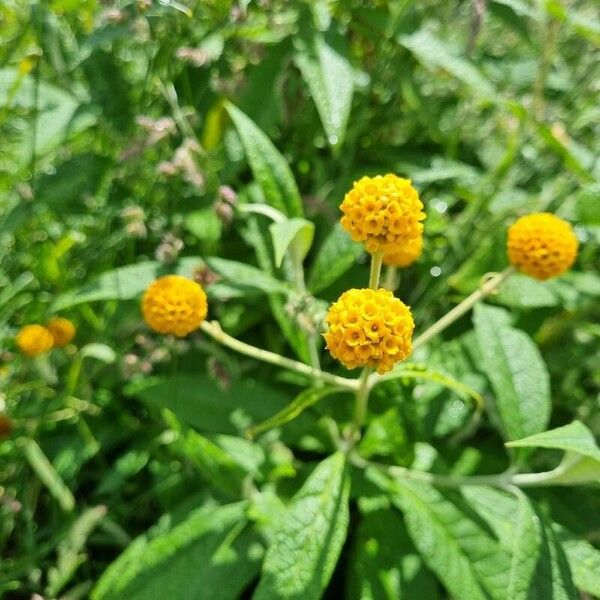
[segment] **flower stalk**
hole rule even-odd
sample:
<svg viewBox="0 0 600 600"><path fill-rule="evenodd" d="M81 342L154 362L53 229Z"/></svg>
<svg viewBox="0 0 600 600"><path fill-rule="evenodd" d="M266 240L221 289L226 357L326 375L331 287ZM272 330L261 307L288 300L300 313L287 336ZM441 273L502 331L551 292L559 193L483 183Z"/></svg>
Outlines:
<svg viewBox="0 0 600 600"><path fill-rule="evenodd" d="M247 356L287 369L312 378L317 381L321 381L356 391L359 387L359 382L355 379L344 378L318 369L305 364L269 351L261 349L236 339L225 333L217 322L204 321L200 327L202 331L219 343L229 348Z"/></svg>
<svg viewBox="0 0 600 600"><path fill-rule="evenodd" d="M475 304L495 291L515 272L515 268L511 266L500 273L494 275L481 284L479 288L441 318L413 341L413 350L424 344L443 331L470 310Z"/></svg>

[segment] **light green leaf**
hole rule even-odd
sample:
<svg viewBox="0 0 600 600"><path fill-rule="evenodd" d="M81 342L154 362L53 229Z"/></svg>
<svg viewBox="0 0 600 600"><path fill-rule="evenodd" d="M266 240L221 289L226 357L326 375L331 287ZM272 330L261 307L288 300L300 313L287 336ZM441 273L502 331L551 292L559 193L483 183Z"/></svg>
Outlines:
<svg viewBox="0 0 600 600"><path fill-rule="evenodd" d="M466 85L478 96L490 101L496 101L497 94L493 86L479 71L474 65L467 60L460 57L444 42L425 30L420 30L412 34L401 36L398 41L409 50L427 67L434 70L444 70Z"/></svg>
<svg viewBox="0 0 600 600"><path fill-rule="evenodd" d="M519 493L516 525L513 544L507 597L513 600L528 600L529 592L540 552L541 534L539 520L528 498L523 493Z"/></svg>
<svg viewBox="0 0 600 600"><path fill-rule="evenodd" d="M585 225L600 226L600 183L595 183L584 188L577 196L577 209L578 217Z"/></svg>
<svg viewBox="0 0 600 600"><path fill-rule="evenodd" d="M309 276L308 286L311 291L316 293L324 289L333 283L343 275L355 264L358 257L364 252L361 245L353 241L340 224L336 223L318 251Z"/></svg>
<svg viewBox="0 0 600 600"><path fill-rule="evenodd" d="M282 410L268 419L258 424L254 425L247 430L247 435L254 437L270 429L281 426L291 421L297 417L307 409L326 397L333 394L346 391L342 388L334 387L321 387L319 388L310 388L303 391L289 404Z"/></svg>
<svg viewBox="0 0 600 600"><path fill-rule="evenodd" d="M235 600L254 576L258 568L257 553L253 550L256 540L249 530L239 534L245 523L245 502L216 507L202 508L193 512L172 530L149 541L145 535L137 539L106 570L93 590L91 596L92 600L156 600L175 597L179 600ZM233 531L234 539L229 539Z"/></svg>
<svg viewBox="0 0 600 600"><path fill-rule="evenodd" d="M555 476L546 480L550 483L559 484L573 484L600 481L600 450L591 431L582 422L575 420L571 424L517 440L505 443L509 447L531 447L557 449L566 451L563 460L554 472Z"/></svg>
<svg viewBox="0 0 600 600"><path fill-rule="evenodd" d="M66 485L37 443L32 439L26 439L23 444L23 449L25 456L31 467L48 490L65 512L71 512L75 507L75 499L71 491Z"/></svg>
<svg viewBox="0 0 600 600"><path fill-rule="evenodd" d="M280 222L274 222L269 227L273 241L275 256L275 266L280 267L283 261L285 254L289 249L291 253L295 254L298 261L301 262L309 252L314 236L315 227L313 223L303 218L293 218Z"/></svg>
<svg viewBox="0 0 600 600"><path fill-rule="evenodd" d="M285 159L268 138L245 113L231 103L226 103L226 108L239 134L249 163L256 180L261 187L267 203L281 211L289 217L303 217L302 200L292 173Z"/></svg>
<svg viewBox="0 0 600 600"><path fill-rule="evenodd" d="M287 293L289 290L286 284L263 272L255 267L242 263L217 257L211 257L204 259L210 268L227 280L229 284L241 287L253 288L260 291L268 294L275 293Z"/></svg>
<svg viewBox="0 0 600 600"><path fill-rule="evenodd" d="M102 505L85 510L73 524L66 538L59 543L57 550L58 557L56 566L48 569L48 585L45 593L50 597L56 597L61 590L68 584L81 564L85 562L86 556L82 551L90 534L107 513L107 507Z"/></svg>
<svg viewBox="0 0 600 600"><path fill-rule="evenodd" d="M253 600L265 600L292 598L306 600L318 600L329 582L345 540L349 518L348 502L350 483L344 454L336 453L319 464L293 499L289 508L276 530L274 539L267 552L263 566L263 573Z"/></svg>
<svg viewBox="0 0 600 600"><path fill-rule="evenodd" d="M353 69L349 61L347 45L344 37L331 30L325 34L308 27L301 27L301 33L295 37L295 54L294 59L307 85L314 100L329 143L333 147L342 145L344 139L352 102L354 79Z"/></svg>
<svg viewBox="0 0 600 600"><path fill-rule="evenodd" d="M474 309L474 321L482 368L491 382L495 395L496 407L506 436L510 439L516 439L545 430L550 417L551 405L549 377L546 366L536 345L525 332L512 328L507 322L507 316L503 310L479 304Z"/></svg>
<svg viewBox="0 0 600 600"><path fill-rule="evenodd" d="M439 588L435 579L426 567L410 541L404 524L397 511L386 509L368 513L362 517L354 534L354 539L348 572L348 582L347 587L349 600L436 600L440 598Z"/></svg>
<svg viewBox="0 0 600 600"><path fill-rule="evenodd" d="M552 527L556 535L557 540L563 548L567 557L573 576L577 588L595 596L600 598L600 552L588 542L579 538L560 525L553 523Z"/></svg>
<svg viewBox="0 0 600 600"><path fill-rule="evenodd" d="M116 359L116 354L114 350L106 344L96 343L91 343L83 346L79 351L80 355L82 359L87 357L96 359L107 364L113 363Z"/></svg>
<svg viewBox="0 0 600 600"><path fill-rule="evenodd" d="M408 530L413 542L429 567L438 577L452 596L464 600L486 600L490 594L495 600L506 600L510 562L509 555L479 522L474 520L470 510L457 494L444 493L425 483L405 480L385 481L379 473L369 471L370 478L378 485L389 492L395 505L403 511Z"/></svg>
<svg viewBox="0 0 600 600"><path fill-rule="evenodd" d="M523 275L515 274L503 282L498 292L494 297L494 301L510 307L531 308L556 306L561 303L560 296L547 283L538 281Z"/></svg>
<svg viewBox="0 0 600 600"><path fill-rule="evenodd" d="M145 378L125 387L125 394L139 397L150 404L173 411L180 421L203 431L232 434L239 433L254 422L263 420L280 410L288 403L286 397L271 386L252 380L233 381L227 388L222 387L218 382L204 375L181 375Z"/></svg>

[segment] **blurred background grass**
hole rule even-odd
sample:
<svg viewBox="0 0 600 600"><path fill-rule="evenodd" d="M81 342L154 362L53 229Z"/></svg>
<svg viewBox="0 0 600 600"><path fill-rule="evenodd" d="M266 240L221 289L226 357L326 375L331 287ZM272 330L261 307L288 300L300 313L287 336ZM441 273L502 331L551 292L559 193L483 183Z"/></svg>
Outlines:
<svg viewBox="0 0 600 600"><path fill-rule="evenodd" d="M353 180L365 174L392 172L411 178L421 193L428 214L424 258L402 274L401 295L414 309L418 329L426 326L479 284L485 273L505 267L505 225L522 213L548 210L571 221L583 245L575 270L559 280L541 284L517 277L493 301L510 309L519 326L535 337L550 368L556 422L577 416L598 433L599 375L600 108L599 13L596 1L541 0L407 1L137 1L55 0L40 2L4 0L0 8L0 394L0 408L6 433L0 426L0 589L15 599L43 589L52 597L68 587L73 597L85 597L91 584L131 538L148 528L161 514L210 494L184 452L172 446L161 412L131 398L143 377L203 372L208 394L219 394L228 415L236 409L236 392L266 402L263 418L289 396L288 383L226 353L199 337L177 342L150 337L140 319L136 300L125 290L154 259L170 268L180 256L219 256L264 268L262 223L238 215L236 205L265 198L248 165L243 141L230 119L226 101L236 104L271 140L289 164L301 194L306 216L316 223L316 239L307 261L308 280L327 302L352 285L363 286L367 268L359 250L336 233L337 207ZM299 353L279 332L263 295L240 296L215 288L211 310L229 332L281 353ZM78 324L77 351L73 348L32 363L16 355L13 336L22 324L45 321L58 308ZM445 334L452 343L429 358L476 385L480 378L465 318ZM413 439L430 440L451 433L456 419L431 405L439 390L423 389ZM68 299L105 273L133 263L144 266L119 278L124 301L73 302ZM217 284L214 269L201 267L196 274L209 287ZM342 257L339 280L326 277L328 261ZM318 264L323 241L333 234L332 252ZM281 305L280 324L301 308ZM82 542L72 544L73 522L84 532ZM46 492L49 459L54 489ZM111 288L116 280L109 277L99 288Z"/></svg>

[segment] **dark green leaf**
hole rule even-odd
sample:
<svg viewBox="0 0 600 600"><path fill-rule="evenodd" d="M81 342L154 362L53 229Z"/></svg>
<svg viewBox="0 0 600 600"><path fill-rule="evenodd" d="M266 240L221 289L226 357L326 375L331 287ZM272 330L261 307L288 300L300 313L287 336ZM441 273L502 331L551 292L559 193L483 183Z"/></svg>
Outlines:
<svg viewBox="0 0 600 600"><path fill-rule="evenodd" d="M256 180L262 189L266 202L290 217L303 217L302 200L292 173L286 161L266 135L238 108L229 102L226 107L242 141L247 158Z"/></svg>
<svg viewBox="0 0 600 600"><path fill-rule="evenodd" d="M348 500L350 483L344 455L338 452L319 464L296 495L277 528L274 539L267 551L264 562L262 576L253 600L266 600L290 598L306 600L317 600L321 598L335 567L346 537L349 517Z"/></svg>
<svg viewBox="0 0 600 600"><path fill-rule="evenodd" d="M352 240L347 232L337 222L319 249L311 271L308 282L309 289L315 293L319 292L333 283L351 268L355 264L357 259L363 252L362 246Z"/></svg>
<svg viewBox="0 0 600 600"><path fill-rule="evenodd" d="M475 307L474 316L475 329L481 360L481 367L488 377L495 393L495 401L505 434L510 439L518 439L544 430L548 422L551 408L549 377L545 364L536 345L527 334L508 325L506 315L502 310L479 304Z"/></svg>

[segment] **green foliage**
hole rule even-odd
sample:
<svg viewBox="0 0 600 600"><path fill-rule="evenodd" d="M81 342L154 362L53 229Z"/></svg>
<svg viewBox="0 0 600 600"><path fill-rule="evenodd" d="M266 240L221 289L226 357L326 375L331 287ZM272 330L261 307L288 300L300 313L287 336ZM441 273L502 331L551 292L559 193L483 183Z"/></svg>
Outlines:
<svg viewBox="0 0 600 600"><path fill-rule="evenodd" d="M6 1L0 2L0 560L0 597L18 600L36 597L103 600L338 598L360 599L555 600L600 597L599 307L600 167L597 49L600 29L595 2L492 0L485 2L327 1ZM562 277L542 282L517 274L437 335L415 346L414 356L383 377L367 372L361 381L368 404L362 419L358 376L332 361L322 339L325 310L346 289L367 287L370 258L339 224L339 203L359 177L391 172L411 179L426 207L424 252L417 262L382 278L412 310L417 338L506 265L506 229L519 215L547 210L571 222L581 245L575 266ZM209 318L234 345L210 335L211 324L181 339L157 335L141 320L139 301L153 279L172 272L200 282L209 297ZM31 360L19 353L15 339L22 325L47 322L56 315L70 318L78 330L72 343Z"/></svg>

